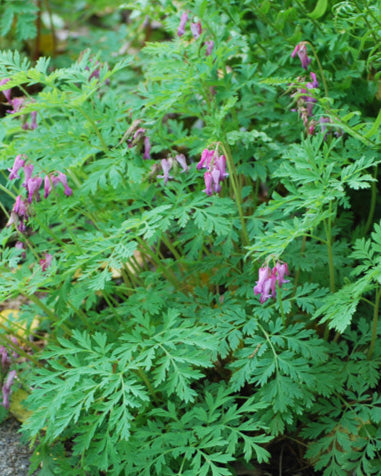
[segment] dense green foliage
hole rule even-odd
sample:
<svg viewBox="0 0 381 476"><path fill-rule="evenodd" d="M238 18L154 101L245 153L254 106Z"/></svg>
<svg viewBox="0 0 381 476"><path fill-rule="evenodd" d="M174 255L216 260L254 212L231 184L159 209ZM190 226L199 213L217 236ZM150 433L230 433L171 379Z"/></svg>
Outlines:
<svg viewBox="0 0 381 476"><path fill-rule="evenodd" d="M33 412L23 426L26 437L37 444L33 458L35 469L43 462L41 474L108 475L235 475L242 464L249 468L270 459L273 445L282 439L298 441L307 463L329 476L381 474L381 406L379 326L378 319L381 290L381 209L378 195L381 136L380 123L381 10L377 1L235 1L213 0L112 2L108 0L31 2L7 0L0 3L2 43L0 66L2 113L0 132L0 186L3 226L0 236L1 301L24 296L19 318L30 324L37 315L40 327L18 343L20 352L11 365L19 373L13 386L22 385L30 393L25 405ZM219 184L208 194L208 173L198 163L206 148L226 157L228 178L218 174ZM270 297L252 291L262 270L273 266L272 273L288 263L287 281L278 276ZM72 32L87 24L84 36L67 35L65 48L56 41L70 20ZM12 353L9 327L1 325L0 344ZM45 198L30 185L45 182ZM20 195L27 210L22 213L14 204ZM24 163L12 174L16 155ZM32 163L34 182L24 176ZM18 324L9 316L10 329ZM47 341L42 352L36 344Z"/></svg>

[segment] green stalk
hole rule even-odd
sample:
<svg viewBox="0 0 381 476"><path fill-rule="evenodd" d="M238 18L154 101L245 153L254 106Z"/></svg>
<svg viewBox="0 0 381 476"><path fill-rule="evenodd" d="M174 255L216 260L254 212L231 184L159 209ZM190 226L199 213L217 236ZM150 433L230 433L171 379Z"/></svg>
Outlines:
<svg viewBox="0 0 381 476"><path fill-rule="evenodd" d="M277 283L277 295L279 306L281 312L282 322L285 328L286 326L287 328L287 323L283 305L281 293L281 289L278 282Z"/></svg>
<svg viewBox="0 0 381 476"><path fill-rule="evenodd" d="M10 216L8 212L1 202L0 203L0 207L4 214L7 219L8 219L8 221Z"/></svg>
<svg viewBox="0 0 381 476"><path fill-rule="evenodd" d="M22 341L23 345L31 347L35 352L40 351L40 348L35 344L31 341L27 340L23 335L19 335L16 331L20 330L22 334L26 334L34 336L33 332L28 330L24 328L19 324L15 322L10 321L9 320L11 328L6 326L0 322L0 329L2 329L8 334L12 333L13 331L12 327L16 328L15 331L15 337L16 337L18 341ZM5 342L2 335L0 335L0 341L4 341ZM8 343L8 340L6 340L6 343Z"/></svg>
<svg viewBox="0 0 381 476"><path fill-rule="evenodd" d="M106 143L99 129L96 124L92 119L81 107L77 107L77 108L84 117L88 120L97 136L101 143L103 151L107 153L109 149L108 148Z"/></svg>
<svg viewBox="0 0 381 476"><path fill-rule="evenodd" d="M378 316L379 312L379 307L381 295L381 287L379 287L376 292L376 296L374 310L372 328L371 341L367 356L367 357L369 361L372 357L377 337Z"/></svg>
<svg viewBox="0 0 381 476"><path fill-rule="evenodd" d="M75 313L80 319L83 323L87 329L95 330L94 329L89 320L83 311L80 309L75 308L75 306L69 301L67 301L69 306L72 308Z"/></svg>
<svg viewBox="0 0 381 476"><path fill-rule="evenodd" d="M147 376L143 370L139 368L138 367L135 371L143 381L147 387L147 388L153 399L155 403L158 403L159 401L153 388Z"/></svg>
<svg viewBox="0 0 381 476"><path fill-rule="evenodd" d="M147 255L151 260L157 267L167 278L176 289L179 285L179 281L175 274L171 271L165 267L163 267L162 263L160 260L145 243L140 237L136 237L136 239L142 247Z"/></svg>
<svg viewBox="0 0 381 476"><path fill-rule="evenodd" d="M7 341L7 345L10 349L18 354L23 357L33 362L36 366L41 367L42 365L34 355L31 355L27 352L17 346L11 342Z"/></svg>
<svg viewBox="0 0 381 476"><path fill-rule="evenodd" d="M294 283L294 292L296 293L297 286L300 275L301 270L299 267L295 276ZM306 240L307 236L305 235L304 235L302 240L302 244L300 252L301 256L302 255L305 249L306 245Z"/></svg>
<svg viewBox="0 0 381 476"><path fill-rule="evenodd" d="M43 310L52 321L57 324L59 321L58 317L36 296L33 294L29 294L31 295L24 295L27 299L31 301ZM66 332L71 335L71 330L64 324L60 322L60 327Z"/></svg>
<svg viewBox="0 0 381 476"><path fill-rule="evenodd" d="M377 196L377 181L373 181L371 184L371 199L368 217L367 220L365 227L364 235L366 235L368 232L371 226L373 221L376 204ZM378 166L377 164L374 168L373 178L377 180L378 170Z"/></svg>
<svg viewBox="0 0 381 476"><path fill-rule="evenodd" d="M242 238L243 244L248 246L250 242L247 231L243 212L241 198L237 185L237 174L233 159L229 145L226 140L225 144L221 143L222 148L226 157L229 172L229 176L230 182L233 188L235 199L240 217Z"/></svg>
<svg viewBox="0 0 381 476"><path fill-rule="evenodd" d="M12 198L15 200L16 199L16 195L9 190L7 188L0 184L0 190L4 191L7 194Z"/></svg>

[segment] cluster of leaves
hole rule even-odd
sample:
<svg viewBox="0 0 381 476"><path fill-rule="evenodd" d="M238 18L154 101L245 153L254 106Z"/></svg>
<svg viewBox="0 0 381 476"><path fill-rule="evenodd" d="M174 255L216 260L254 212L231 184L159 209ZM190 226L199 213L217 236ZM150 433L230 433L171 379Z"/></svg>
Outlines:
<svg viewBox="0 0 381 476"><path fill-rule="evenodd" d="M39 177L64 172L74 193L69 197L57 186L47 198L30 204L26 233L9 223L0 233L0 300L25 296L21 314L29 324L38 313L39 332L49 344L39 357L41 365L18 376L31 391L26 403L32 414L23 427L27 438L37 443L32 469L43 463L42 474L234 475L239 465L250 466L270 460L272 442L285 438L305 440L307 461L326 474L380 474L380 349L376 346L381 288L381 226L377 198L381 114L374 110L378 100L379 29L381 13L370 0L351 2L297 2L190 0L175 5L168 0L114 3L98 0L82 11L82 2L70 1L70 7L91 24L91 15L98 14L97 22L115 29L104 34L104 50L82 53L74 62L64 58L29 60L16 50L0 53L0 91L11 89L13 97L24 97L22 108L1 118L0 139L1 192L9 198L1 207L6 224L17 195L26 196L21 180L8 180L8 170L19 153ZM306 41L321 88L317 90L313 116L324 119L328 130L317 129L314 136L304 136L302 121L293 109L295 88L306 83L298 59L290 56L299 41ZM205 195L202 172L195 167L203 149L215 147L226 155L229 175L220 194ZM261 265L272 261L287 261L292 277L263 305L252 291ZM12 24L24 21L17 2L6 2L1 27L12 47ZM181 172L174 164L167 184L161 177L161 160L185 154L189 170ZM62 5L46 2L63 23L68 13ZM190 17L183 36L176 35L182 13ZM22 128L31 113L37 113L37 129ZM188 23L201 23L201 36L193 36ZM99 37L99 25L89 32L89 38ZM47 254L53 258L50 266L41 265ZM115 52L115 37L124 41ZM212 41L213 49L207 55L206 42ZM120 24L128 18L130 29ZM147 137L151 146L147 160Z"/></svg>

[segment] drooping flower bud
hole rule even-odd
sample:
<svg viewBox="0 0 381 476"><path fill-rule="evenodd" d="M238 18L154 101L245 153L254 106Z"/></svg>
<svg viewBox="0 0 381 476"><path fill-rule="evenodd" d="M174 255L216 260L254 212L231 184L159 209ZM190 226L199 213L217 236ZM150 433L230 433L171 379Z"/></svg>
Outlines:
<svg viewBox="0 0 381 476"><path fill-rule="evenodd" d="M9 104L11 101L11 89L6 89L2 91L2 92L6 99ZM2 86L8 82L9 82L9 78L5 78L1 80L0 81L0 86Z"/></svg>
<svg viewBox="0 0 381 476"><path fill-rule="evenodd" d="M298 54L298 56L304 69L307 70L308 66L311 62L311 60L308 56L307 53L306 42L301 42L296 45L296 46L291 55L292 59L293 58Z"/></svg>
<svg viewBox="0 0 381 476"><path fill-rule="evenodd" d="M27 183L32 176L33 171L34 167L33 164L29 163L30 164L26 164L23 168L24 172L24 181L22 185L23 187L27 188Z"/></svg>
<svg viewBox="0 0 381 476"><path fill-rule="evenodd" d="M189 166L187 165L186 158L184 154L177 154L175 158L178 163L179 163L183 170L182 169L182 173L185 172L186 172L189 170Z"/></svg>
<svg viewBox="0 0 381 476"><path fill-rule="evenodd" d="M33 198L38 202L40 199L39 190L42 184L43 180L41 177L37 176L33 177L32 177L26 182L26 187L28 191L28 204L32 203Z"/></svg>
<svg viewBox="0 0 381 476"><path fill-rule="evenodd" d="M73 193L72 189L70 188L68 184L66 175L64 173L60 172L57 178L53 177L53 184L60 182L64 187L64 192L66 196L71 196Z"/></svg>
<svg viewBox="0 0 381 476"><path fill-rule="evenodd" d="M289 272L287 263L281 263L277 262L273 270L273 271L276 270L277 280L280 288L283 285L281 284L289 282L289 280L285 280L284 277L285 275L289 275Z"/></svg>
<svg viewBox="0 0 381 476"><path fill-rule="evenodd" d="M16 179L14 178L20 179L20 176L18 174L18 172L25 164L24 156L20 154L16 156L12 169L8 169L9 173L10 171L9 179L11 180Z"/></svg>
<svg viewBox="0 0 381 476"><path fill-rule="evenodd" d="M16 200L12 210L15 213L20 217L27 217L27 209L28 205L27 204L23 199L21 195L16 196Z"/></svg>
<svg viewBox="0 0 381 476"><path fill-rule="evenodd" d="M151 158L150 155L151 146L149 137L147 135L144 140L144 150L143 159L146 160L150 159Z"/></svg>
<svg viewBox="0 0 381 476"><path fill-rule="evenodd" d="M205 42L206 47L206 51L205 55L208 56L210 56L214 47L214 41L210 40Z"/></svg>
<svg viewBox="0 0 381 476"><path fill-rule="evenodd" d="M169 174L170 169L171 171L172 165L172 158L167 158L169 159L163 159L161 160L161 164L163 172L163 175L158 175L158 178L164 178L164 184L166 184L167 183L169 178L171 178Z"/></svg>
<svg viewBox="0 0 381 476"><path fill-rule="evenodd" d="M180 38L185 32L185 26L188 20L188 14L185 12L184 12L181 17L179 26L177 32L177 34Z"/></svg>
<svg viewBox="0 0 381 476"><path fill-rule="evenodd" d="M191 23L191 31L195 40L197 40L200 36L202 32L202 27L200 22L196 22L198 23Z"/></svg>
<svg viewBox="0 0 381 476"><path fill-rule="evenodd" d="M47 268L51 266L52 261L53 257L51 254L47 253L45 253L45 257L42 259L40 259L39 263L41 267L43 272L45 272Z"/></svg>
<svg viewBox="0 0 381 476"><path fill-rule="evenodd" d="M25 101L25 98L21 97L15 97L15 98L9 101L10 105L14 108L11 110L7 110L8 113L13 114L19 112L22 108L23 105Z"/></svg>
<svg viewBox="0 0 381 476"><path fill-rule="evenodd" d="M221 190L220 180L221 172L215 167L212 168L211 173L213 181L213 189L215 193L219 193Z"/></svg>
<svg viewBox="0 0 381 476"><path fill-rule="evenodd" d="M3 401L2 403L4 407L8 409L10 405L9 399L11 392L11 388L14 380L16 376L16 370L11 370L13 371L10 371L4 384L3 385L2 389L3 397Z"/></svg>
<svg viewBox="0 0 381 476"><path fill-rule="evenodd" d="M204 175L204 179L205 185L206 187L204 191L207 195L211 196L213 193L212 184L213 180L211 172L207 171L206 171Z"/></svg>
<svg viewBox="0 0 381 476"><path fill-rule="evenodd" d="M289 282L289 280L285 280L284 276L289 274L287 263L283 263L277 262L275 266L271 269L268 265L261 267L258 272L258 280L255 287L253 289L255 295L261 294L260 301L262 304L270 298L276 298L276 283L278 283L280 289L283 283Z"/></svg>
<svg viewBox="0 0 381 476"><path fill-rule="evenodd" d="M15 244L15 248L20 250L25 250L25 244L23 242L19 241L18 240ZM21 254L22 258L25 259L26 257L26 252L24 251Z"/></svg>

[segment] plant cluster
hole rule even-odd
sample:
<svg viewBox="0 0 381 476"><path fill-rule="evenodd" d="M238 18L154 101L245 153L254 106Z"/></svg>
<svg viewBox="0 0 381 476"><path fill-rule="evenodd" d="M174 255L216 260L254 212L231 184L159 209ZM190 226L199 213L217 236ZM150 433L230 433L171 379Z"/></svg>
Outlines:
<svg viewBox="0 0 381 476"><path fill-rule="evenodd" d="M0 6L3 49L0 53L0 149L2 229L0 235L0 301L22 296L21 312L0 326L1 382L5 407L19 385L30 393L24 404L32 412L22 429L35 448L31 471L42 465L41 474L180 475L231 475L270 461L273 447L281 441L298 443L304 462L327 476L381 474L381 407L379 321L381 290L381 215L379 206L380 114L381 11L377 2L369 0L327 2L224 0L94 2L31 2L5 0ZM83 47L73 59L57 43L57 29L70 22L89 25L85 36L75 42ZM21 321L29 335L15 343L10 337ZM44 56L43 38L51 38L50 57ZM66 51L77 52L67 36ZM37 315L40 326L30 330Z"/></svg>

